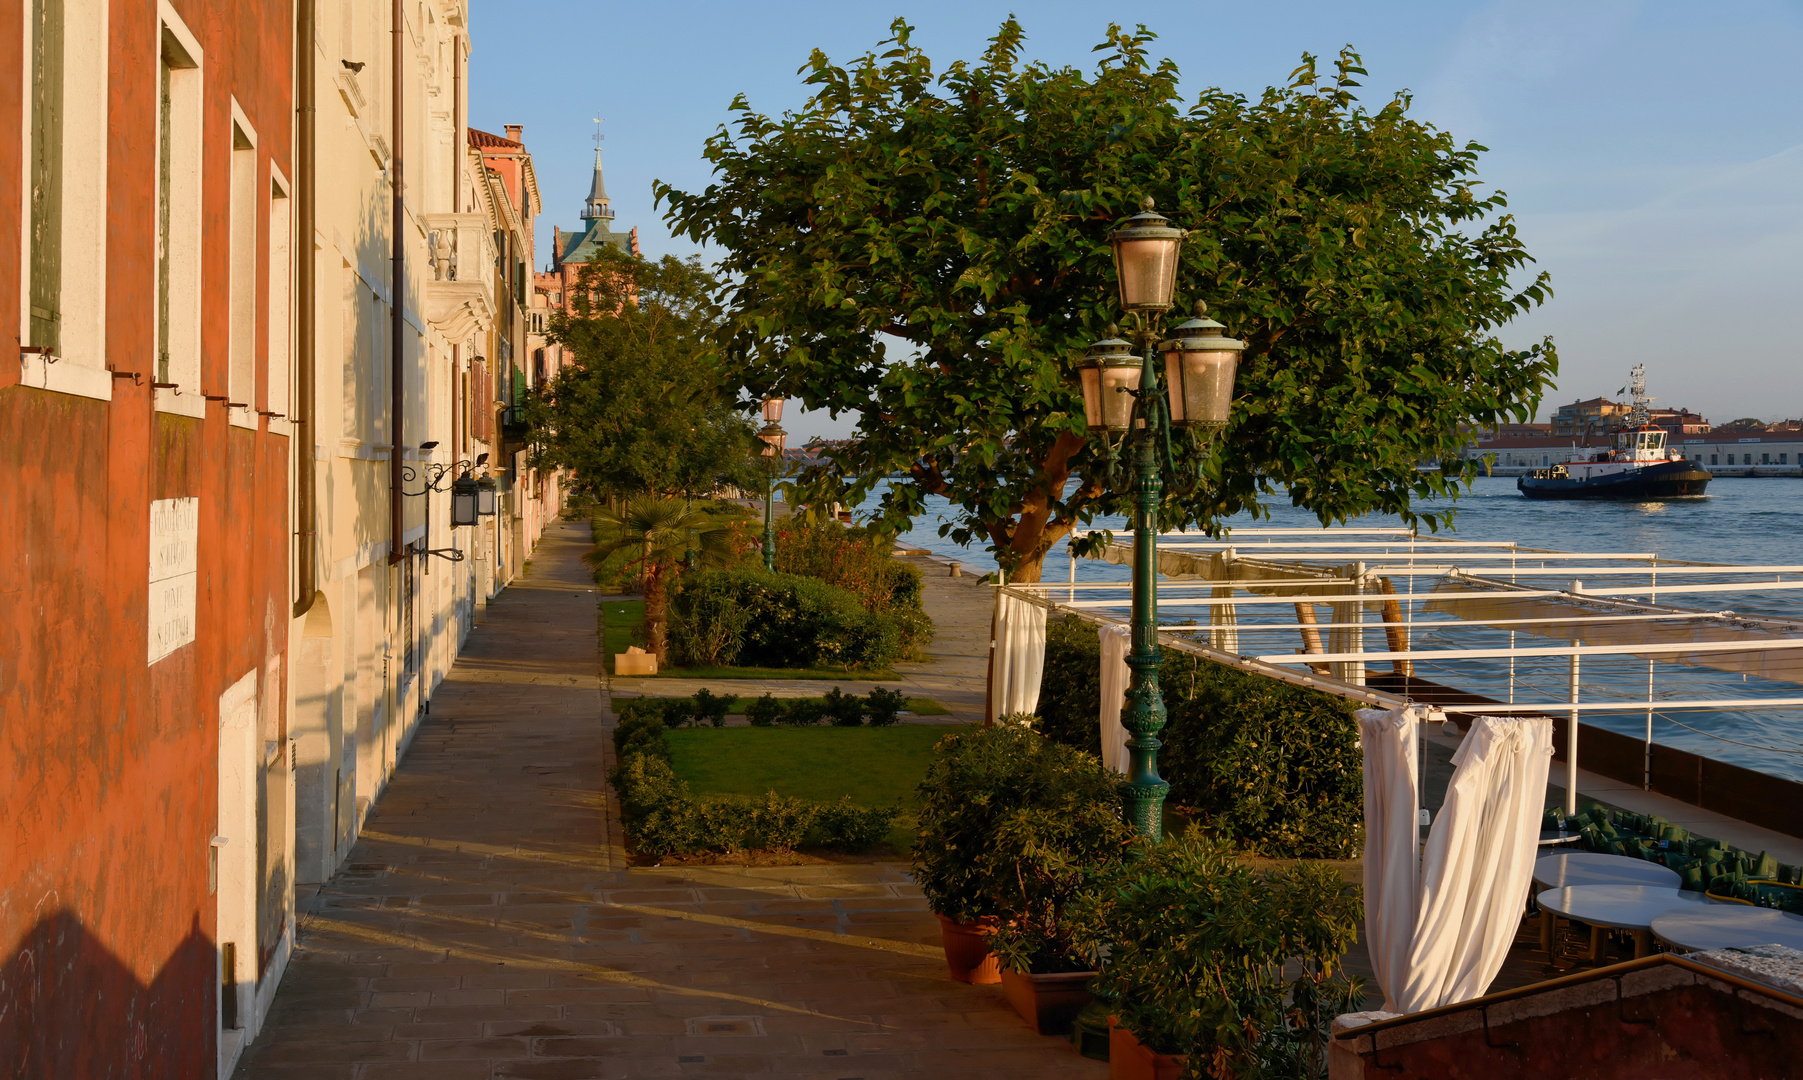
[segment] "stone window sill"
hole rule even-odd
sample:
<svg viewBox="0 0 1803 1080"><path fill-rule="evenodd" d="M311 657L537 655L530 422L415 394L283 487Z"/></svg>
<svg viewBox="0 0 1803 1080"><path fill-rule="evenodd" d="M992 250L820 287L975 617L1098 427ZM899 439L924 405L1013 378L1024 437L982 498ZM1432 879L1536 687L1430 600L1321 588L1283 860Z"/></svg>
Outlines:
<svg viewBox="0 0 1803 1080"><path fill-rule="evenodd" d="M110 402L113 397L113 374L106 369L80 365L66 358L51 360L45 358L42 354L21 352L21 385L54 392Z"/></svg>

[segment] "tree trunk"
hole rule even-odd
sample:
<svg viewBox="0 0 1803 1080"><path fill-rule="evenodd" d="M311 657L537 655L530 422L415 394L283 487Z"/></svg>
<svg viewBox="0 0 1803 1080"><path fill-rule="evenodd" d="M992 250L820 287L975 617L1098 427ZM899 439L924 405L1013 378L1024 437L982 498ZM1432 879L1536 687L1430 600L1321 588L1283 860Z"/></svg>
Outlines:
<svg viewBox="0 0 1803 1080"><path fill-rule="evenodd" d="M664 568L661 563L650 563L646 568L644 589L646 649L657 658L660 671L667 662L667 617Z"/></svg>

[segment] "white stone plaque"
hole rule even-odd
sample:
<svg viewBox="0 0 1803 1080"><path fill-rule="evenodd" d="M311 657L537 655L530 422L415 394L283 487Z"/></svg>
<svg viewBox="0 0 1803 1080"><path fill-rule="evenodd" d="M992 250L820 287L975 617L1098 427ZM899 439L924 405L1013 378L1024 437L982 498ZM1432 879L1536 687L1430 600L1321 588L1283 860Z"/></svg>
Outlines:
<svg viewBox="0 0 1803 1080"><path fill-rule="evenodd" d="M156 500L151 503L148 614L148 662L153 664L194 639L197 589L198 519L198 497Z"/></svg>

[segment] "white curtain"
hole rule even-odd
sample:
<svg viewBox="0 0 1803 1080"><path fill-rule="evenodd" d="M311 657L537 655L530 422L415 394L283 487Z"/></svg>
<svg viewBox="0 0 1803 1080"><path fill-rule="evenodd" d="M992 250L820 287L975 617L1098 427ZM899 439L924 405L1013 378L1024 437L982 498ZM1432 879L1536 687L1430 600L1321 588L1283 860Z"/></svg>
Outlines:
<svg viewBox="0 0 1803 1080"><path fill-rule="evenodd" d="M1100 667L1100 723L1102 760L1106 767L1124 775L1128 772L1127 732L1120 720L1131 672L1125 662L1131 643L1129 628L1106 624L1099 627L1101 660Z"/></svg>
<svg viewBox="0 0 1803 1080"><path fill-rule="evenodd" d="M1365 929L1367 945L1377 983L1384 992L1384 1011L1400 1012L1397 991L1405 984L1417 914L1417 778L1419 713L1411 707L1388 710L1359 710L1356 714L1364 757L1363 782L1366 835L1364 859Z"/></svg>
<svg viewBox="0 0 1803 1080"><path fill-rule="evenodd" d="M1036 709L1041 686L1045 653L1047 609L998 589L995 613L996 651L994 661L994 684L990 696L991 722L1012 713L1031 713Z"/></svg>
<svg viewBox="0 0 1803 1080"><path fill-rule="evenodd" d="M1367 943L1387 1013L1411 1013L1481 997L1498 973L1521 920L1530 886L1552 747L1552 722L1546 718L1478 717L1452 759L1455 771L1419 862L1416 854L1417 817L1418 709L1361 710L1357 714L1364 754L1366 829L1365 878Z"/></svg>
<svg viewBox="0 0 1803 1080"><path fill-rule="evenodd" d="M1398 1002L1404 1012L1415 1012L1481 997L1498 973L1520 923L1531 884L1553 745L1552 722L1544 717L1478 717L1453 758L1455 768L1442 809L1432 827L1422 859L1420 905L1408 974Z"/></svg>

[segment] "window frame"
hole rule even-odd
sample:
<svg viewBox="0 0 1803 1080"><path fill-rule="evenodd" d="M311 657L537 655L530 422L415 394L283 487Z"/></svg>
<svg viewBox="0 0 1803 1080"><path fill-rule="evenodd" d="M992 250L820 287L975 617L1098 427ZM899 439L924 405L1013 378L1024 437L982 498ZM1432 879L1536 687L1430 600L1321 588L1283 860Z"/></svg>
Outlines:
<svg viewBox="0 0 1803 1080"><path fill-rule="evenodd" d="M157 68L155 211L157 218L156 270L150 312L157 336L153 355L156 410L199 418L205 418L201 339L203 236L206 57L197 40L167 0L159 0L154 55ZM162 89L165 72L169 75L169 101L164 103Z"/></svg>

